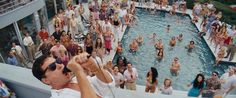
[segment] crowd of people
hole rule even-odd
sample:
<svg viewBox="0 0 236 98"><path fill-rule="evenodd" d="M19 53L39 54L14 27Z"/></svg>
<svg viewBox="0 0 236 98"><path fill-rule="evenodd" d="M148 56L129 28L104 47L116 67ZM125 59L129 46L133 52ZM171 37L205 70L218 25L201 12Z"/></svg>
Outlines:
<svg viewBox="0 0 236 98"><path fill-rule="evenodd" d="M222 12L217 10L216 9L212 4L204 3L205 4L198 3L197 2L193 8L192 13L194 17L192 20L193 23L197 23L199 19L199 18L203 18L202 22L201 23L201 30L199 34L201 36L209 35L210 36L206 39L209 40L211 45L215 47L214 53L218 54L217 55L216 60L216 64L214 65L218 65L220 60L221 60L224 58L230 58L227 60L232 61L234 58L236 46L236 42L235 44L236 38L236 32L235 25L231 25L231 26L226 23L220 21L222 17Z"/></svg>
<svg viewBox="0 0 236 98"><path fill-rule="evenodd" d="M29 61L34 63L32 70L34 76L45 84L52 87L52 98L60 97L77 98L97 98L106 97L114 93L112 89L115 87L130 90L136 90L136 83L138 76L137 70L133 64L127 61L126 57L120 56L117 59L117 64L112 65L112 61L104 62L105 56L110 55L110 51L116 51L117 55L121 55L123 50L121 42L119 41L125 26L132 27L135 23L135 16L136 12L135 3L133 2L128 3L128 0L102 0L100 4L99 0L94 0L88 3L88 7L89 13L86 12L87 8L83 6L83 2L78 5L74 5L68 4L66 10L60 10L53 19L53 23L55 31L51 36L43 26L37 36L41 39L41 44L37 47L27 32L25 32L25 36L23 40L24 45L27 47L29 57ZM221 24L219 20L221 17L220 11L218 14L214 9L206 9L204 5L196 4L193 9L193 23L198 22L198 18L204 16L201 26L202 31L198 34L202 36L206 33L210 33L209 39L216 47L220 46L220 49L216 63L217 64L224 58L226 49L223 47L228 44L228 52L226 57L230 56L230 61L232 60L236 49L236 45L232 43L236 35L235 25L232 29L228 29L225 23ZM236 68L229 68L229 71L220 77L218 72L212 72L212 76L207 80L203 74L197 74L195 79L189 84L187 86L193 86L189 91L188 96L196 97L200 95L208 97L210 96L227 94L236 87ZM162 94L170 95L173 93L172 82L174 82L170 78L166 78L161 86L158 88L158 73L156 68L151 67L146 76L146 85L145 92L153 93L160 90ZM15 43L12 43L12 48L9 54L9 58L8 63L14 65L20 64L21 66L29 67L26 63L26 59L22 52L21 47ZM162 40L153 40L154 46L157 50L156 55L158 60L162 60L164 56L164 50ZM170 14L175 14L177 9L181 10L186 13L186 0L181 0L181 2L174 2L170 11ZM140 35L129 44L130 52L135 53L143 42L143 37ZM171 74L176 76L179 74L180 66L181 65L176 56L171 65L170 70ZM180 34L179 36L171 38L169 43L170 47L175 47L177 40L181 41L184 35ZM162 9L162 7L167 7L168 3L167 0L157 0L156 4ZM139 6L153 4L154 0L148 0L146 4L144 0L139 0ZM192 39L186 47L190 52L195 47ZM42 52L42 56L36 59L34 53L38 50ZM78 37L76 37L81 35L85 36L83 40L78 42ZM169 33L171 29L171 25L168 25L165 33ZM112 43L118 40L118 46L114 48ZM152 39L156 39L156 33L153 33L150 38ZM88 29L87 35L84 35L86 30L84 29Z"/></svg>
<svg viewBox="0 0 236 98"><path fill-rule="evenodd" d="M124 32L124 27L132 24L135 13L135 7L134 3L129 5L127 0L122 0L121 2L116 0L102 0L101 3L96 0L92 0L94 1L88 3L89 14L87 16L86 10L82 3L79 4L79 6L75 5L69 5L65 11L61 11L54 17L53 22L55 32L50 36L44 28L39 32L39 36L42 42L38 49L42 51L42 55L34 61L32 71L34 76L45 84L52 86L52 98L61 96L73 98L77 97L88 98L106 97L110 94L114 93L112 89L116 86L116 87L121 86L118 84L123 84L126 88L132 90L136 90L136 81L138 77L137 71L130 62L122 66L122 74L119 74L121 66L113 66L112 61L104 62L104 56L110 55L110 51L116 51L112 45L112 43L120 39L122 30ZM89 29L83 41L79 42L76 37L78 35L82 35L86 33L84 29ZM71 94L66 95L66 93L73 93L73 95ZM60 94L56 94L61 90ZM122 47L120 51L122 54ZM31 60L34 60L33 56ZM62 80L59 83L58 80ZM77 78L72 78L74 76Z"/></svg>

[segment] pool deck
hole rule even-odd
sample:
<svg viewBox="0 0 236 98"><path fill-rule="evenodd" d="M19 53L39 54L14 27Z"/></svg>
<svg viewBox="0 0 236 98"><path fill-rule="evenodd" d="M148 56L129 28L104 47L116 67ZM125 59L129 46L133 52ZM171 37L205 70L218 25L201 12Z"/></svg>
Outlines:
<svg viewBox="0 0 236 98"><path fill-rule="evenodd" d="M217 54L219 50L219 46L216 51L217 52L213 52L215 51L215 47L214 44L210 44L210 42L211 41L207 40L209 36L209 33L207 33L207 35L203 37L203 38L207 44L211 51L213 53L215 58L217 57ZM112 43L113 47L113 49L110 54L110 55L105 56L104 61L104 63L108 61L113 59L115 55L115 51L116 53L115 48L116 50L118 40L116 40L116 41ZM226 58L222 59L220 63L223 62L232 64L236 64L236 55L234 55L234 59L232 61L228 61L229 59L230 58ZM143 5L144 6L139 6L137 2L135 2L136 7L141 8L152 8L152 9L154 8L154 4L151 5L153 6L149 6ZM201 31L200 26L202 20L203 19L199 17L199 22L195 23L195 25L199 31ZM187 9L186 14L187 16L188 14L191 18L191 19L193 18L192 11L191 9ZM162 9L157 8L157 10L161 10L170 11L170 9L173 7L169 6L168 7L168 8L163 7ZM122 38L124 34L125 30L122 32L120 31L121 34L119 35L122 36L118 38L121 38ZM181 13L182 13L182 12L178 10L175 12ZM123 28L126 29L126 26ZM226 52L225 55L227 54ZM120 40L122 39L118 39Z"/></svg>
<svg viewBox="0 0 236 98"><path fill-rule="evenodd" d="M112 41L112 49L109 55L105 55L103 59L103 63L105 64L109 61L112 61L116 53L116 47L118 46L118 42L117 38L118 40L117 36L115 41ZM209 47L211 51L214 55L214 57L217 57L217 53L219 51L219 47L216 51L215 53L214 50L215 52L215 48L214 44L210 44L210 41L206 39L209 37L209 33L207 33L207 35L203 37L203 38ZM119 36L120 34L119 38L120 38L119 40L120 42L126 30L127 26L124 26L123 31L121 31L121 27L120 25L119 32L120 33ZM227 60L230 58L224 58L221 62L231 63L236 64L236 55L234 55L234 59L231 62ZM149 6L143 5L144 6L139 6L137 2L135 2L136 7L141 8L152 8L152 9L154 8L154 4L151 5L153 6ZM199 31L201 30L200 27L200 23L201 25L202 18L199 17L199 22L197 23L195 23L195 25ZM187 16L187 14L192 18L193 18L192 11L191 9L187 9L186 14ZM168 11L173 7L169 6L168 7L169 8L162 7L164 8L160 9L159 8L158 6L157 10L161 10ZM52 33L53 31L54 33L53 29L48 30ZM176 12L181 13L182 13L181 11L177 10L176 11ZM87 3L86 5L85 3L84 7L88 7ZM49 26L52 26L51 22L50 24L49 22ZM114 28L112 28L113 30L114 32ZM88 10L85 11L88 12ZM52 28L54 27L49 27Z"/></svg>

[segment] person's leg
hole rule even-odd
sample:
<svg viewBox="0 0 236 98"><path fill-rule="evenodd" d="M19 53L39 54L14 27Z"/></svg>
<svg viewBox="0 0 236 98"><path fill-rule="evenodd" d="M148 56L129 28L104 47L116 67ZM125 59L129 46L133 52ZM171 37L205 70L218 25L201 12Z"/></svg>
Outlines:
<svg viewBox="0 0 236 98"><path fill-rule="evenodd" d="M32 54L33 60L35 60L36 48L36 46L34 45L32 45Z"/></svg>
<svg viewBox="0 0 236 98"><path fill-rule="evenodd" d="M67 31L71 31L70 22L70 18L67 18Z"/></svg>
<svg viewBox="0 0 236 98"><path fill-rule="evenodd" d="M76 32L76 27L71 27L72 38L74 41Z"/></svg>
<svg viewBox="0 0 236 98"><path fill-rule="evenodd" d="M136 90L136 82L132 83L131 84L131 90Z"/></svg>
<svg viewBox="0 0 236 98"><path fill-rule="evenodd" d="M150 92L153 93L155 92L156 88L155 86L151 86Z"/></svg>
<svg viewBox="0 0 236 98"><path fill-rule="evenodd" d="M20 60L20 57L16 54L15 56L17 60L18 63L23 67Z"/></svg>
<svg viewBox="0 0 236 98"><path fill-rule="evenodd" d="M75 34L80 34L78 33L79 31L78 24L75 28Z"/></svg>
<svg viewBox="0 0 236 98"><path fill-rule="evenodd" d="M226 50L227 53L225 57L223 58L228 58L228 56L229 56L231 52L231 48L228 48L227 52Z"/></svg>
<svg viewBox="0 0 236 98"><path fill-rule="evenodd" d="M114 26L114 33L115 37L114 38L119 40L120 38L119 39L120 35L119 33L120 27L118 26Z"/></svg>
<svg viewBox="0 0 236 98"><path fill-rule="evenodd" d="M34 46L33 45L29 47L32 49L30 49L31 51L30 52L32 53L30 53L32 57L32 60L34 60Z"/></svg>
<svg viewBox="0 0 236 98"><path fill-rule="evenodd" d="M16 55L19 60L20 63L22 67L27 67L27 63L26 65L24 58L22 54L18 54Z"/></svg>
<svg viewBox="0 0 236 98"><path fill-rule="evenodd" d="M215 43L215 48L214 52L215 54L218 48L219 42L217 40Z"/></svg>
<svg viewBox="0 0 236 98"><path fill-rule="evenodd" d="M32 62L33 61L32 52L32 48L29 46L27 47L28 51L29 60Z"/></svg>
<svg viewBox="0 0 236 98"><path fill-rule="evenodd" d="M131 90L130 85L130 83L125 83L125 85L126 89Z"/></svg>
<svg viewBox="0 0 236 98"><path fill-rule="evenodd" d="M150 91L150 87L148 86L147 87L146 85L145 92L149 92Z"/></svg>
<svg viewBox="0 0 236 98"><path fill-rule="evenodd" d="M235 53L233 53L231 52L230 56L229 61L232 61L234 57Z"/></svg>

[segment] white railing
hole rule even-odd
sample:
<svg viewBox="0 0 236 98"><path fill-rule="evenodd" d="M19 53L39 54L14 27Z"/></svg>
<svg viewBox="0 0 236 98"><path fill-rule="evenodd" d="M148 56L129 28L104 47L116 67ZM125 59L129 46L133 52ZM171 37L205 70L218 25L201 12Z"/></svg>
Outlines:
<svg viewBox="0 0 236 98"><path fill-rule="evenodd" d="M34 0L1 0L0 3L0 14L2 14L6 12L10 11L20 6L22 6Z"/></svg>
<svg viewBox="0 0 236 98"><path fill-rule="evenodd" d="M51 96L50 93L50 87L44 84L35 78L32 74L31 70L29 69L19 67L11 65L0 63L0 79L4 81L9 88L16 93L17 98L48 98ZM165 95L160 93L160 91L155 92L154 94L147 93L143 92L145 91L145 86L143 86L137 85L137 89L136 91L132 91L124 89L118 89L118 88L113 90L114 94L114 96L109 96L109 98L194 98L192 97L188 97L187 94L189 92L185 91L182 91L174 90L172 95ZM228 98L236 98L236 95L229 95L225 97Z"/></svg>

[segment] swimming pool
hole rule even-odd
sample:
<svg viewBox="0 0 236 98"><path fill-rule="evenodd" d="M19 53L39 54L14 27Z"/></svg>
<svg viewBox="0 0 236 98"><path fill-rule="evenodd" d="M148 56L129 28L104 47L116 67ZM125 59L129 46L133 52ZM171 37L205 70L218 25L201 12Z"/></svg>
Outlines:
<svg viewBox="0 0 236 98"><path fill-rule="evenodd" d="M156 67L159 73L158 80L159 81L158 86L162 86L164 79L168 77L172 79L173 83L173 88L177 90L182 90L186 91L190 89L186 85L194 80L196 74L201 73L205 74L205 78L209 76L214 69L222 74L228 68L227 64L222 64L218 67L212 67L215 62L214 57L207 45L202 38L198 36L197 32L198 32L197 28L192 24L189 16L183 16L179 14L171 16L171 15L165 12L158 11L154 14L150 14L149 12L144 9L137 9L137 16L139 20L137 24L131 28L128 28L125 33L122 40L123 52L122 56L126 57L128 61L132 63L134 67L138 70L139 76L137 82L137 84L141 85L145 85L145 79L147 71L152 67ZM164 58L160 63L156 59L156 51L154 47L154 44L150 38L150 36L155 32L158 39L162 39L164 46ZM129 45L138 35L142 35L144 38L144 43L139 49L136 54L129 53ZM169 70L171 64L174 57L178 57L181 65L181 69L178 76L172 76ZM183 35L183 40L180 42L177 41L176 45L172 50L169 46L169 41L173 35L177 37L181 32ZM191 40L195 41L195 48L190 54L185 47ZM166 33L166 29L167 25L171 25L170 33ZM113 60L114 64L116 60L117 54Z"/></svg>

